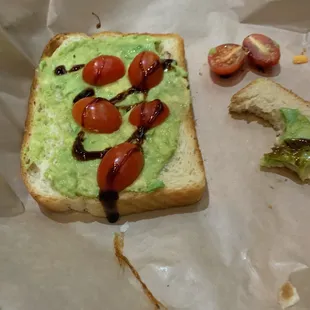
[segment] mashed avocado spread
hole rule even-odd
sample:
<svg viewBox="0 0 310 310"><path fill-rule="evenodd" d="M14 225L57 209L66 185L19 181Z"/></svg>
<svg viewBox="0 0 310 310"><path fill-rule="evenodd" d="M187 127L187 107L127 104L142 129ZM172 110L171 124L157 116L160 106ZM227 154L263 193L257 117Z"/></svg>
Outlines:
<svg viewBox="0 0 310 310"><path fill-rule="evenodd" d="M286 167L298 173L298 174L302 181L309 177L310 169L310 120L296 109L290 109L284 108L280 110L285 124L285 128L283 133L279 138L279 145L276 146L271 153L265 154L262 160L262 166L269 167Z"/></svg>
<svg viewBox="0 0 310 310"><path fill-rule="evenodd" d="M164 59L164 52L159 39L148 36L139 36L133 35L124 37L109 37L103 38L77 37L66 40L54 53L51 57L41 60L38 70L38 84L34 109L34 117L31 137L25 153L27 157L29 166L36 164L44 174L45 178L50 181L52 188L63 195L70 197L80 196L93 197L98 197L97 170L100 160L81 162L76 160L71 153L73 143L81 128L72 118L73 98L84 89L91 86L85 83L82 78L82 70L58 76L54 74L55 67L63 65L68 69L77 64L85 64L99 55L113 55L121 58L127 69L136 55L144 50L153 51ZM190 93L188 87L187 72L176 64L173 69L165 72L161 83L149 91L147 101L158 99L167 104L170 110L170 115L162 124L148 131L143 146L145 164L142 172L138 179L125 190L137 192L149 192L165 186L160 179L160 173L173 155L178 144L180 122L190 103ZM86 151L102 150L107 147L111 147L123 142L128 139L135 129L128 121L129 113L124 109L119 109L122 114L123 122L119 130L111 134L104 134L86 133L84 144ZM111 84L95 88L95 96L110 99L131 86L126 73L123 78ZM115 106L125 106L140 102L143 98L143 94L133 94Z"/></svg>

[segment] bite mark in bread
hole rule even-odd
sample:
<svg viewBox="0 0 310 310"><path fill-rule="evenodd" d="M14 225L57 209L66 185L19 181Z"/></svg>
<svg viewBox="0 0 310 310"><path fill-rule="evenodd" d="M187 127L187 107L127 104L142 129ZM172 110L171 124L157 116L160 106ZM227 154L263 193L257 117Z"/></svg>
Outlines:
<svg viewBox="0 0 310 310"><path fill-rule="evenodd" d="M286 126L283 115L283 109L298 110L300 114L310 119L310 102L308 102L303 99L290 90L271 80L266 78L259 78L250 83L245 87L232 96L229 108L230 113L237 113L241 114L246 113L251 113L261 118L269 123L277 132L277 136L281 135L286 131ZM285 167L297 172L302 181L310 178L310 176L305 168L305 172L299 171L299 168L289 164L282 164L285 162L275 162L272 166L267 165L266 167ZM283 147L283 142L277 139L276 144L276 148L281 142ZM265 166L264 160L262 160L262 165Z"/></svg>

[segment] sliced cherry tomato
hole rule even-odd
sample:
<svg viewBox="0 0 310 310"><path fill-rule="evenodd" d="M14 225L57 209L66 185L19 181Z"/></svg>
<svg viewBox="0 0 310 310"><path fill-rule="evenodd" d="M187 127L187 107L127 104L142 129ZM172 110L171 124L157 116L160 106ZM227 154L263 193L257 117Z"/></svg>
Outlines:
<svg viewBox="0 0 310 310"><path fill-rule="evenodd" d="M134 182L140 174L143 168L144 164L144 159L140 146L127 142L125 142L114 147L108 151L101 161L98 169L97 176L97 180L100 190L105 191L116 191L118 192L123 190Z"/></svg>
<svg viewBox="0 0 310 310"><path fill-rule="evenodd" d="M280 49L278 44L270 38L262 34L251 34L244 39L243 44L244 48L249 51L248 57L254 64L263 68L267 68L275 65L279 63L280 57Z"/></svg>
<svg viewBox="0 0 310 310"><path fill-rule="evenodd" d="M164 121L169 115L169 110L168 106L157 99L150 102L142 103L136 106L130 113L129 120L131 124L138 127L141 126L148 128L152 128L157 126L164 122Z"/></svg>
<svg viewBox="0 0 310 310"><path fill-rule="evenodd" d="M102 86L116 81L121 78L125 75L125 68L124 64L121 59L115 56L102 55L93 59L87 63L83 70L83 78L85 82L91 85L98 86Z"/></svg>
<svg viewBox="0 0 310 310"><path fill-rule="evenodd" d="M228 75L233 73L240 69L244 62L246 58L246 54L241 46L236 44L223 44L211 49L208 56L208 62L210 66L211 71L217 74L222 75Z"/></svg>
<svg viewBox="0 0 310 310"><path fill-rule="evenodd" d="M164 72L163 68L161 64L159 56L153 52L149 51L144 51L137 55L133 60L129 67L128 71L129 79L132 85L137 88L143 90L148 90L156 86L162 81Z"/></svg>
<svg viewBox="0 0 310 310"><path fill-rule="evenodd" d="M87 97L82 99L75 103L72 110L72 114L74 119L80 126L84 128L88 131L102 133L111 133L119 129L122 123L122 119L120 113L115 106L105 99L92 97Z"/></svg>

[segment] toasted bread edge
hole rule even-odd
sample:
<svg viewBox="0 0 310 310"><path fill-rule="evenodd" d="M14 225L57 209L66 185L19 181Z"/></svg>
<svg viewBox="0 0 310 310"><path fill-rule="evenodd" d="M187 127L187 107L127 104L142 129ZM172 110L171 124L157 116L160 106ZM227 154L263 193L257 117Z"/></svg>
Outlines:
<svg viewBox="0 0 310 310"><path fill-rule="evenodd" d="M118 210L120 215L124 215L160 209L165 209L174 207L190 205L199 201L206 191L206 183L205 170L197 136L194 117L192 101L186 121L185 119L186 126L189 132L194 138L195 154L193 159L199 164L204 181L191 187L183 188L177 190L164 188L150 193L125 192L120 194L120 198L118 202ZM101 202L97 199L93 199L82 197L70 198L63 196L45 196L38 194L35 187L30 183L28 174L25 165L24 150L27 146L31 133L31 126L35 101L35 90L38 83L36 70L32 84L28 104L28 111L26 119L24 135L21 152L21 172L23 180L30 194L36 201L41 206L54 212L76 211L89 213L95 216L102 217L106 217ZM105 35L117 36L138 35L147 35L157 37L175 38L178 42L178 47L182 62L178 64L187 70L183 38L176 34L129 33L111 32L102 32L92 35L95 37ZM88 35L81 33L65 33L63 34L58 34L51 39L45 47L41 57L41 60L52 55L61 44L68 38L75 35L84 36Z"/></svg>

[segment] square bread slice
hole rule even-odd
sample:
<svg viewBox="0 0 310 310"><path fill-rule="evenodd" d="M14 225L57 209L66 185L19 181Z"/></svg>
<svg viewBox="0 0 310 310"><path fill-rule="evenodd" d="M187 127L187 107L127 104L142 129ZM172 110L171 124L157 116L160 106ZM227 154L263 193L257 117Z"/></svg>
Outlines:
<svg viewBox="0 0 310 310"><path fill-rule="evenodd" d="M134 192L125 190L119 193L119 198L117 205L119 214L123 215L142 212L151 210L190 205L199 201L205 192L206 184L205 172L202 158L197 139L193 113L192 104L190 104L184 116L180 126L179 139L177 150L158 177L165 183L165 187L151 192ZM50 182L44 175L46 163L36 162L30 164L27 152L29 144L32 138L33 120L37 112L36 105L37 90L40 86L40 80L38 76L38 70L36 70L31 90L28 107L28 114L26 122L21 154L22 177L32 197L42 206L56 212L60 212L72 210L80 212L87 212L95 216L102 217L106 216L102 205L98 198L91 198L79 196L75 197L67 197L54 190ZM108 37L122 37L134 35L148 35L159 39L161 43L161 50L175 60L183 69L187 71L183 39L175 34L130 34L110 32L102 32L92 36L92 38L104 40ZM45 48L41 60L51 57L55 51L64 44L70 44L75 41L89 36L81 33L70 33L66 34L59 34L52 38Z"/></svg>
<svg viewBox="0 0 310 310"><path fill-rule="evenodd" d="M284 122L280 110L282 108L298 109L303 114L309 117L310 115L310 103L301 98L291 91L268 78L258 78L247 85L232 96L229 108L230 112L239 114L246 113L251 113L261 118L266 121L280 134L281 134L284 128Z"/></svg>

